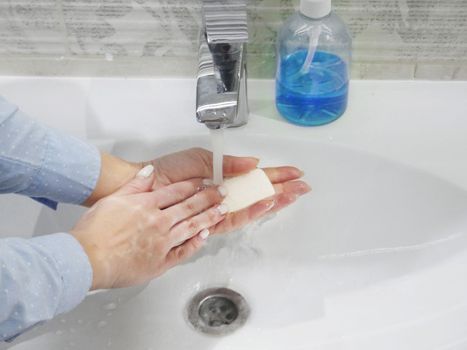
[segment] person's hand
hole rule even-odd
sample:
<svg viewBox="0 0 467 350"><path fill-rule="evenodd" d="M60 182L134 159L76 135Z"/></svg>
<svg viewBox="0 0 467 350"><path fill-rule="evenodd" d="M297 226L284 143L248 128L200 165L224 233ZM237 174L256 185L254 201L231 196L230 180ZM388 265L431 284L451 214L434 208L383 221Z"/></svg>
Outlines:
<svg viewBox="0 0 467 350"><path fill-rule="evenodd" d="M195 178L208 179L212 178L213 165L212 162L212 153L202 148L193 148L166 155L148 162L144 162L143 165L152 164L155 169L155 180L152 188L156 188L177 182ZM223 172L224 177L230 177L246 173L255 169L259 163L259 159L252 157L238 157L226 155L223 158Z"/></svg>
<svg viewBox="0 0 467 350"><path fill-rule="evenodd" d="M138 163L129 162L109 154L105 153L101 153L101 172L97 183L93 192L83 205L90 207L100 199L105 197L113 193L129 181L146 165L151 164L156 169L153 184L154 189L178 182L198 178L210 178L212 173L212 153L198 147L186 150L170 154L150 161ZM251 157L242 157L224 156L224 176L232 176L248 172L256 168L259 160Z"/></svg>
<svg viewBox="0 0 467 350"><path fill-rule="evenodd" d="M276 192L275 196L259 202L247 208L237 212L228 214L227 218L210 229L211 233L218 233L229 232L240 228L268 213L276 212L293 203L298 197L310 191L310 187L303 181L297 180L303 176L303 172L294 167L284 166L263 169L273 184ZM143 164L152 164L155 169L155 179L153 185L154 189L174 183L190 179L212 179L213 166L212 161L212 153L202 148L194 148L167 155ZM259 163L259 159L251 157L237 157L225 155L223 162L224 177L230 177L254 170Z"/></svg>
<svg viewBox="0 0 467 350"><path fill-rule="evenodd" d="M93 270L93 282L92 289L102 289L122 287L140 284L161 274L169 268L192 256L203 244L209 233L208 228L216 225L224 219L227 208L223 205L219 205L226 193L223 187L211 187L203 189L201 180L195 179L175 183L152 190L154 179L154 169L152 165L148 165L140 171L136 177L111 195L100 200L86 212L70 232L82 245L90 260Z"/></svg>
<svg viewBox="0 0 467 350"><path fill-rule="evenodd" d="M268 214L280 211L294 202L301 196L311 191L310 187L305 181L297 180L304 174L300 170L294 167L284 166L285 167L263 168L273 185L276 193L274 196L258 202L244 209L227 215L225 219L210 228L211 234L230 232L239 229L256 220Z"/></svg>
<svg viewBox="0 0 467 350"><path fill-rule="evenodd" d="M202 148L194 148L174 153L143 163L131 163L107 154L102 154L102 168L100 178L94 192L84 205L90 206L98 200L112 193L133 177L144 166L150 164L154 166L155 172L152 188L157 189L180 181L208 179L212 178L212 153ZM304 174L297 167L283 166L264 169L274 186L277 194L273 197L259 202L247 208L237 212L228 214L223 222L211 228L211 233L221 233L236 230L269 213L278 211L291 204L300 196L310 191L310 187L304 182L299 180ZM248 157L237 157L225 155L223 163L224 176L229 177L246 173L256 168L259 162L258 158Z"/></svg>

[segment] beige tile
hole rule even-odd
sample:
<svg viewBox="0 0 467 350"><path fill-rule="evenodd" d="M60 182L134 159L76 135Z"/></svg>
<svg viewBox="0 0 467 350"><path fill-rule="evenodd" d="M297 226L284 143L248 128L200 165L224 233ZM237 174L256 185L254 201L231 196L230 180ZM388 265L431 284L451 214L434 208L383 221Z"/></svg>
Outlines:
<svg viewBox="0 0 467 350"><path fill-rule="evenodd" d="M454 74L456 70L457 66L449 63L440 63L436 64L428 63L417 63L415 71L415 79L434 80L450 80L454 78Z"/></svg>
<svg viewBox="0 0 467 350"><path fill-rule="evenodd" d="M197 51L197 42L201 19L200 1L170 0L122 1L34 0L0 1L0 71L6 74L27 74L48 74L52 71L64 75L124 75L191 74ZM440 1L424 0L402 1L370 0L333 0L334 10L347 22L354 40L353 64L351 72L353 78L371 79L467 79L467 3L463 1ZM250 43L249 48L249 68L251 77L270 78L274 76L275 65L274 58L276 34L279 27L298 5L299 0L249 0ZM141 61L147 66L141 68ZM157 65L165 68L158 70Z"/></svg>

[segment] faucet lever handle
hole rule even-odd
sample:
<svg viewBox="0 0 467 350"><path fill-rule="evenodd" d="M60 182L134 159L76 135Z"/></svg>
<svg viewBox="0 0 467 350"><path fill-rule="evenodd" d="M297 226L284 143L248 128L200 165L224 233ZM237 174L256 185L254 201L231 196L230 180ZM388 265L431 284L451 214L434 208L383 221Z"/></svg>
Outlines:
<svg viewBox="0 0 467 350"><path fill-rule="evenodd" d="M247 11L246 0L203 0L203 14L205 31L208 44L235 43L247 43L249 38L248 34Z"/></svg>

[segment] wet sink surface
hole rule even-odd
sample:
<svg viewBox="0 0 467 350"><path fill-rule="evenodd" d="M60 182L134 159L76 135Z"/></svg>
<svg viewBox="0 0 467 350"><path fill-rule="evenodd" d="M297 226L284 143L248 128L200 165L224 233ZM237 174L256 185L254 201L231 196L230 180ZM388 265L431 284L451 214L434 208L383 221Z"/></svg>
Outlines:
<svg viewBox="0 0 467 350"><path fill-rule="evenodd" d="M75 310L20 338L29 340L13 346L14 350L115 349L121 350L178 349L369 349L378 344L378 349L426 349L455 342L464 337L467 326L467 317L467 192L431 174L376 156L311 140L236 134L227 136L226 152L237 155L256 155L262 159L261 166L292 164L303 169L314 192L279 214L228 236L212 237L202 252L193 259L143 287L93 294ZM251 314L244 327L227 337L213 337L197 334L187 322L185 312L189 299L203 288L228 287L242 294L251 307ZM113 153L128 159L141 160L193 146L209 146L207 137L197 136L186 138L174 138L154 145L138 141L116 142ZM68 230L83 210L64 205L57 213L42 209L35 228L35 234Z"/></svg>

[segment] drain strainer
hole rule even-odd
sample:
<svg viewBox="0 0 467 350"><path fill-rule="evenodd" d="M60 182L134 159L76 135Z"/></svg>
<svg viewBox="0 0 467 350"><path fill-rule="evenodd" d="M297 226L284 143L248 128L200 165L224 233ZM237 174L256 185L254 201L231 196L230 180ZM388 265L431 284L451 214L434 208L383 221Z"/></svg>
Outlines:
<svg viewBox="0 0 467 350"><path fill-rule="evenodd" d="M187 307L188 321L193 325L195 329L203 333L213 335L225 335L233 332L245 324L250 312L249 307L244 298L238 293L230 289L224 288L211 288L202 291L195 295Z"/></svg>

